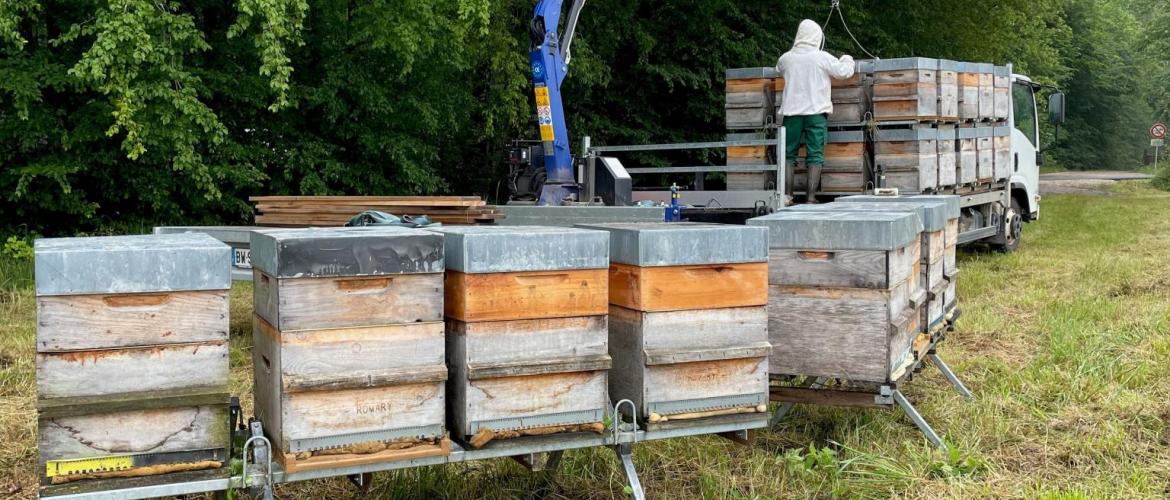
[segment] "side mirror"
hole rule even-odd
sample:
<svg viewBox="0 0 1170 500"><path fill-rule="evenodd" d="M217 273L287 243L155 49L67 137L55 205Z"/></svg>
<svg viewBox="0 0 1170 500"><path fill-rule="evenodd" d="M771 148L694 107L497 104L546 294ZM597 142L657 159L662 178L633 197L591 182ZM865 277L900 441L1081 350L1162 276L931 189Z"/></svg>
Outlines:
<svg viewBox="0 0 1170 500"><path fill-rule="evenodd" d="M1036 153L1036 165L1039 166L1043 166L1044 164L1044 160L1045 154L1044 156L1043 151L1038 150Z"/></svg>
<svg viewBox="0 0 1170 500"><path fill-rule="evenodd" d="M1049 96L1048 104L1049 118L1050 123L1054 125L1060 125L1064 123L1066 115L1066 103L1065 94L1062 92L1055 92Z"/></svg>

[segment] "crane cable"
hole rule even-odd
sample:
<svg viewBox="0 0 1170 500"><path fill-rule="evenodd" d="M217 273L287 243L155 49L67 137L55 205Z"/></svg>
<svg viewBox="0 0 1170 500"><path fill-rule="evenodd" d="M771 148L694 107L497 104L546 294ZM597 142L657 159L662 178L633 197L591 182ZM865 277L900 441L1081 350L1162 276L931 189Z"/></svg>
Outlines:
<svg viewBox="0 0 1170 500"><path fill-rule="evenodd" d="M833 13L836 12L846 32L850 37L856 46L863 52L872 59L879 59L862 46L860 43L852 33L847 23L840 5L841 0L832 0L829 13L825 21L822 25L822 31L826 30L828 25L832 18ZM824 45L824 38L822 38L822 50Z"/></svg>

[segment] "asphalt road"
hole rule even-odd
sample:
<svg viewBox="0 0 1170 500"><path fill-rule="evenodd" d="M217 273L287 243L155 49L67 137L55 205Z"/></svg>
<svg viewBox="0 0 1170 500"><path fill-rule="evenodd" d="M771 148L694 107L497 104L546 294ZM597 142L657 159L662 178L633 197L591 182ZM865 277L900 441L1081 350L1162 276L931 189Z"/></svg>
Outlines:
<svg viewBox="0 0 1170 500"><path fill-rule="evenodd" d="M1040 193L1047 194L1070 193L1104 195L1109 194L1109 186L1118 181L1151 179L1151 175L1130 171L1067 171L1040 175Z"/></svg>

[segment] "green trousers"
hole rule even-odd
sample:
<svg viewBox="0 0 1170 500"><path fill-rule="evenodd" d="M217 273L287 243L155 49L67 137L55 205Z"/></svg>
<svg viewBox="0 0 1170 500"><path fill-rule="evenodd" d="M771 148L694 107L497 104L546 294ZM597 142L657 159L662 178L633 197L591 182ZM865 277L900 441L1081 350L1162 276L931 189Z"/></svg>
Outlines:
<svg viewBox="0 0 1170 500"><path fill-rule="evenodd" d="M807 197L810 201L820 189L821 173L824 161L824 151L827 135L827 115L790 116L784 117L784 125L786 129L786 157L787 161L786 176L787 188L791 193L793 182L793 172L801 143L806 144L806 163L808 174L808 188Z"/></svg>

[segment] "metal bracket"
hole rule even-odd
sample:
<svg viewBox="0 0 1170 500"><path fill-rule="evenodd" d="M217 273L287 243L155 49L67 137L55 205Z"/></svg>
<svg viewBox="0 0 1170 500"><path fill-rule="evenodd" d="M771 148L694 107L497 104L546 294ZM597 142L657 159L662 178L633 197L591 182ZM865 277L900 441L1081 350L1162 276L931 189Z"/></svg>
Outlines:
<svg viewBox="0 0 1170 500"><path fill-rule="evenodd" d="M961 396L965 399L969 401L973 400L973 394L969 391L958 377L940 357L936 353L932 352L927 355L930 360L942 373Z"/></svg>
<svg viewBox="0 0 1170 500"><path fill-rule="evenodd" d="M740 445L746 446L750 446L754 439L755 434L748 429L719 433L715 435L729 440Z"/></svg>
<svg viewBox="0 0 1170 500"><path fill-rule="evenodd" d="M775 427L782 421L795 405L795 403L790 402L786 402L778 405L769 422L769 428ZM824 377L815 377L817 378L810 379L807 384L802 386L806 388L815 389L822 387L826 380Z"/></svg>
<svg viewBox="0 0 1170 500"><path fill-rule="evenodd" d="M923 418L899 390L893 389L891 395L892 399L904 410L914 423L926 436L929 441L941 450L946 451L947 447L943 441L932 428ZM883 392L886 390L887 386L883 386Z"/></svg>
<svg viewBox="0 0 1170 500"><path fill-rule="evenodd" d="M537 472L554 473L559 467L564 450L557 450L549 452L537 452L508 457L533 472Z"/></svg>
<svg viewBox="0 0 1170 500"><path fill-rule="evenodd" d="M613 448L622 464L624 474L627 480L630 497L636 500L645 500L645 494L640 482L632 457L632 447L637 441L637 434L638 428L637 424L638 412L637 406L630 399L623 399L614 405L612 413L613 417ZM620 409L625 406L629 406L631 421L625 422Z"/></svg>
<svg viewBox="0 0 1170 500"><path fill-rule="evenodd" d="M250 424L251 435L243 446L243 473L242 486L249 488L252 497L267 500L274 500L272 469L272 456L273 450L270 442L264 434L261 421L253 420ZM252 451L254 460L253 466L249 467L248 457L249 447ZM255 483L256 475L263 481L259 484Z"/></svg>
<svg viewBox="0 0 1170 500"><path fill-rule="evenodd" d="M362 496L367 496L372 486L373 480L373 474L368 472L364 473L347 475L347 479L358 488L359 492Z"/></svg>

